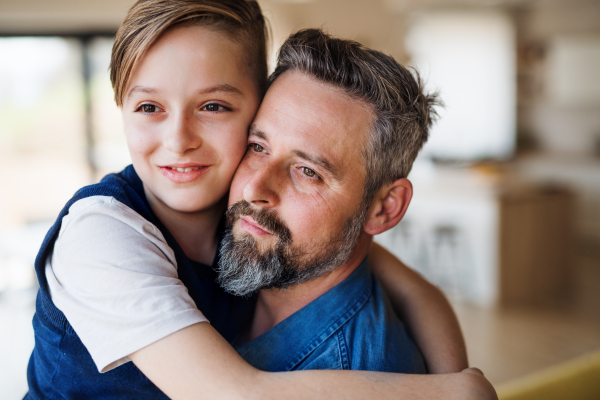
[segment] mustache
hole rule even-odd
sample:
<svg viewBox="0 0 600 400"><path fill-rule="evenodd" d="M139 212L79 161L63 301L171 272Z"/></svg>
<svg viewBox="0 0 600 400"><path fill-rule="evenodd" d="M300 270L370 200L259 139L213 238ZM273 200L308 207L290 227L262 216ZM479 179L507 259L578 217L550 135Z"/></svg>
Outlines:
<svg viewBox="0 0 600 400"><path fill-rule="evenodd" d="M251 204L244 200L240 200L229 207L226 213L226 220L230 229L241 216L250 216L261 226L278 237L280 242L285 243L291 243L291 232L284 222L279 219L274 211L261 208L254 208Z"/></svg>

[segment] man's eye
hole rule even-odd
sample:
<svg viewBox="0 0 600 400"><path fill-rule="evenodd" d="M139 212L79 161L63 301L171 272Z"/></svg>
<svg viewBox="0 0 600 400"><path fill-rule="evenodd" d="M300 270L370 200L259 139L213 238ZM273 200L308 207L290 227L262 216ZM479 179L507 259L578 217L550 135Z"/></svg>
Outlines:
<svg viewBox="0 0 600 400"><path fill-rule="evenodd" d="M301 167L303 173L307 176L311 178L318 177L318 176L316 173L316 172L309 168L305 167Z"/></svg>
<svg viewBox="0 0 600 400"><path fill-rule="evenodd" d="M259 153L264 151L264 147L263 147L260 145L255 143L251 143L250 146L254 152L255 152Z"/></svg>
<svg viewBox="0 0 600 400"><path fill-rule="evenodd" d="M206 111L213 112L220 112L224 111L229 110L229 109L221 104L217 103L210 103L206 105L202 108L202 109Z"/></svg>

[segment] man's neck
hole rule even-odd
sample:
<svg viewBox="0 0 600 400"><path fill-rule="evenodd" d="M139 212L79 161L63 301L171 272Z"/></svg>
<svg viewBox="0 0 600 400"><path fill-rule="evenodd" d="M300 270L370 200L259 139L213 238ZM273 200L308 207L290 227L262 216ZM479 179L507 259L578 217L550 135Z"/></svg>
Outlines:
<svg viewBox="0 0 600 400"><path fill-rule="evenodd" d="M313 301L346 279L361 263L367 255L373 237L363 233L349 259L343 264L331 272L325 275L287 289L265 289L260 291L258 297L253 322L246 338L248 341L256 338Z"/></svg>

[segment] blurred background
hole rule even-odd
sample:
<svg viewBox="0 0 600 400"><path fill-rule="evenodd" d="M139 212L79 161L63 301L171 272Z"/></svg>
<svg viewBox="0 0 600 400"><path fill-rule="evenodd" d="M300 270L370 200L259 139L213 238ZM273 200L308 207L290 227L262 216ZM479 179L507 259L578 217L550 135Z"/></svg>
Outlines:
<svg viewBox="0 0 600 400"><path fill-rule="evenodd" d="M335 35L353 39L417 68L430 91L439 91L445 106L427 144L410 174L416 194L405 218L396 229L379 236L377 240L444 290L453 302L465 333L471 364L482 369L497 388L600 348L600 0L261 0L261 5L272 26L272 61L280 44L292 32L305 27L321 27ZM33 344L32 319L36 289L33 262L42 239L63 205L79 187L98 181L105 173L117 171L129 163L119 112L114 103L108 75L112 38L133 0L0 0L0 399L21 399L26 391L26 366Z"/></svg>

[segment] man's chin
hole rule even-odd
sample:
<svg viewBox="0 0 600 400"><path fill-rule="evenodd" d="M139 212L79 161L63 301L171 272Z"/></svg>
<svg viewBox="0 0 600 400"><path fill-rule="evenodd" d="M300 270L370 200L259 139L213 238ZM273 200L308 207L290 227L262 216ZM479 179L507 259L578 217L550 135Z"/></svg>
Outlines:
<svg viewBox="0 0 600 400"><path fill-rule="evenodd" d="M222 241L221 254L218 270L219 274L218 281L222 288L235 295L247 296L263 288L271 286L282 277L281 258L276 251L268 251L262 252L258 250L257 244L251 234L234 235L231 231L226 233Z"/></svg>
<svg viewBox="0 0 600 400"><path fill-rule="evenodd" d="M251 243L253 244L254 250L258 256L263 256L270 252L273 252L276 248L277 244L277 240L272 236L265 237L251 234L246 232L242 228L234 229L232 232L234 241L240 243L240 242Z"/></svg>

